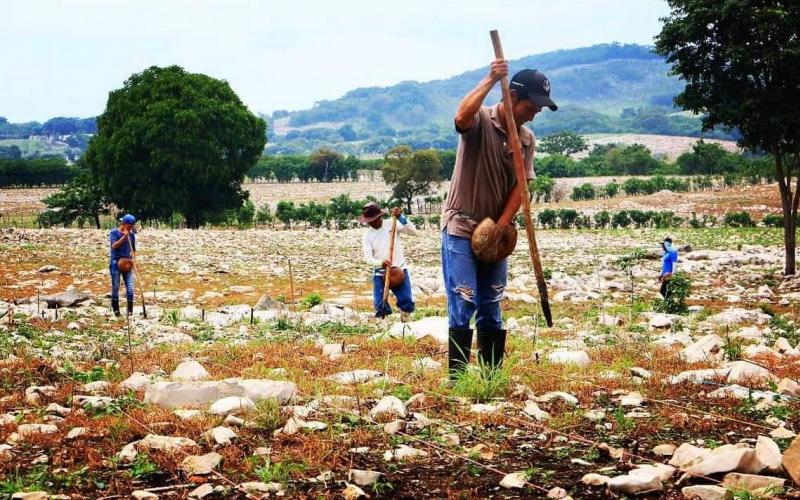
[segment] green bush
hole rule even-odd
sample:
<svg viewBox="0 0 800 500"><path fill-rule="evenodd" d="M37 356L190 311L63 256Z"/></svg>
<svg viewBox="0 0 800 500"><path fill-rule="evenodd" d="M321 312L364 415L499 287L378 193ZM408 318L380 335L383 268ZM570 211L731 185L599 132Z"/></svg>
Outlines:
<svg viewBox="0 0 800 500"><path fill-rule="evenodd" d="M627 211L622 210L617 212L612 216L611 220L611 224L613 228L626 228L631 224L631 220Z"/></svg>
<svg viewBox="0 0 800 500"><path fill-rule="evenodd" d="M675 272L667 286L667 295L666 299L659 298L655 300L654 306L654 310L670 314L684 314L688 311L685 300L691 292L692 281L687 274L683 272Z"/></svg>
<svg viewBox="0 0 800 500"><path fill-rule="evenodd" d="M615 197L619 193L620 189L620 185L616 181L612 181L612 182L605 185L603 189L605 196L609 198Z"/></svg>
<svg viewBox="0 0 800 500"><path fill-rule="evenodd" d="M740 211L738 212L729 212L725 214L724 218L724 222L725 226L732 227L754 227L755 223L748 212L744 211Z"/></svg>
<svg viewBox="0 0 800 500"><path fill-rule="evenodd" d="M545 209L540 212L537 216L537 221L543 226L541 227L550 228L554 227L557 219L558 215L556 211L551 209Z"/></svg>
<svg viewBox="0 0 800 500"><path fill-rule="evenodd" d="M439 215L433 215L428 218L428 223L431 227L436 228L438 228L441 222L441 216Z"/></svg>
<svg viewBox="0 0 800 500"><path fill-rule="evenodd" d="M768 214L763 217L762 222L764 226L769 227L783 227L784 223L783 215L773 214Z"/></svg>
<svg viewBox="0 0 800 500"><path fill-rule="evenodd" d="M323 303L323 299L321 295L316 292L312 292L302 299L300 303L300 308L303 309L308 310L315 306Z"/></svg>
<svg viewBox="0 0 800 500"><path fill-rule="evenodd" d="M594 216L594 220L596 228L604 228L609 225L611 219L611 215L607 210L603 210L598 212Z"/></svg>
<svg viewBox="0 0 800 500"><path fill-rule="evenodd" d="M559 227L562 229L567 229L573 227L578 217L578 213L573 209L559 209L558 211Z"/></svg>

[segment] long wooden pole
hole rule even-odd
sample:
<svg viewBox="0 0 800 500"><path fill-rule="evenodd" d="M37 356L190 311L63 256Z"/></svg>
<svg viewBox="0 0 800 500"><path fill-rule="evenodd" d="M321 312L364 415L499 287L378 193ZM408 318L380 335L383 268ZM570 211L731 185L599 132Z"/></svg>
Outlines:
<svg viewBox="0 0 800 500"><path fill-rule="evenodd" d="M511 150L518 184L520 185L520 191L522 211L528 242L530 255L535 273L542 309L548 326L552 326L552 316L549 303L546 280L542 268L531 215L530 198L518 130L514 119L509 87L508 77L503 77L500 81L506 121L506 130L508 137L508 143ZM505 59L499 35L497 30L491 30L490 34L496 59Z"/></svg>
<svg viewBox="0 0 800 500"><path fill-rule="evenodd" d="M396 230L397 218L392 215L392 222L390 234L389 259L389 263L393 263L394 251L394 247L396 234ZM388 299L390 281L391 267L385 270L384 286L383 293L382 303L385 304Z"/></svg>

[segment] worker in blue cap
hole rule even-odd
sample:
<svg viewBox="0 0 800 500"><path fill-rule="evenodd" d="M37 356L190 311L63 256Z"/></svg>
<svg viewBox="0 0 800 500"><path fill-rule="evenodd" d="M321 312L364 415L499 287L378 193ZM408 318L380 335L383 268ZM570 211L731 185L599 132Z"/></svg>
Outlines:
<svg viewBox="0 0 800 500"><path fill-rule="evenodd" d="M127 316L133 315L134 299L134 284L133 257L135 257L136 245L135 226L136 220L134 216L129 213L120 218L120 226L111 230L109 234L110 254L109 268L112 282L111 304L115 316L120 317L119 300L120 276L124 279L127 302Z"/></svg>

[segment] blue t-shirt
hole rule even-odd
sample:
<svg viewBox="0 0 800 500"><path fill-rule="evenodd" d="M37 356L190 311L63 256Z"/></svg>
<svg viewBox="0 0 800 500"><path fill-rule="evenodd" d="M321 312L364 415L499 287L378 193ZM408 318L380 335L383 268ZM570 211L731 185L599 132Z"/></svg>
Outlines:
<svg viewBox="0 0 800 500"><path fill-rule="evenodd" d="M130 245L126 242L122 244L119 248L115 249L111 245L123 237L123 233L117 228L115 228L110 231L109 235L110 259L131 258L131 244L134 250L136 249L135 233L131 232L129 233Z"/></svg>
<svg viewBox="0 0 800 500"><path fill-rule="evenodd" d="M669 274L673 273L674 269L674 265L678 259L678 253L674 246L666 245L666 250L662 258L662 274Z"/></svg>

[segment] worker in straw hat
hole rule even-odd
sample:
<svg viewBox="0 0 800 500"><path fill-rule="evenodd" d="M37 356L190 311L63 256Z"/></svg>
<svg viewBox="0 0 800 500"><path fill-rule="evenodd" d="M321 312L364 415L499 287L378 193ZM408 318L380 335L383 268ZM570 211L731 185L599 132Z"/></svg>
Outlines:
<svg viewBox="0 0 800 500"><path fill-rule="evenodd" d="M112 287L111 298L112 309L116 317L120 317L119 300L120 277L123 278L126 290L127 306L127 312L129 316L133 314L134 300L134 286L133 257L135 257L136 245L135 217L129 213L119 219L120 223L119 227L111 230L109 234L110 256L109 267Z"/></svg>
<svg viewBox="0 0 800 500"><path fill-rule="evenodd" d="M546 106L555 112L557 106L550 97L550 82L542 72L530 69L521 70L512 77L509 85L512 109L507 109L502 102L489 107L482 104L495 84L509 73L508 62L497 58L491 64L488 74L461 100L454 118L455 127L460 136L451 184L442 214L442 265L448 304L449 328L449 366L451 379L455 379L469 362L473 333L470 323L475 315L479 362L498 368L504 355L506 332L503 328L500 307L507 281L507 257L517 240L513 222L493 228L497 238L486 238L492 248L508 247L496 262L487 262L479 259L472 246L473 234L480 223L486 219L512 221L521 204L521 186L517 185L512 153L508 145L506 116L512 112L518 130L527 179L533 178L534 134L524 125Z"/></svg>
<svg viewBox="0 0 800 500"><path fill-rule="evenodd" d="M391 314L392 310L388 302L383 300L386 272L395 273L390 278L390 288L396 299L397 305L401 312L401 321L408 322L415 307L412 295L410 276L404 254L403 245L398 236L399 233L414 234L416 230L415 225L402 214L402 208L397 207L392 209L391 214L397 221L397 230L394 238L393 255L390 261L390 249L391 231L388 224L384 224L383 217L390 212L382 209L375 203L369 203L362 208L362 214L359 218L359 222L368 226L362 239L363 260L372 267L373 294L375 313L376 317L383 318Z"/></svg>

